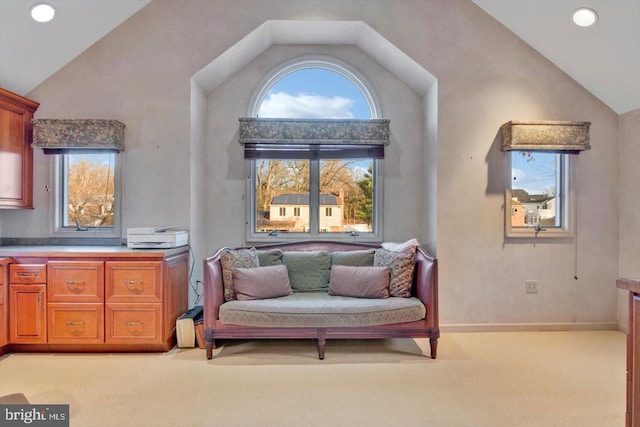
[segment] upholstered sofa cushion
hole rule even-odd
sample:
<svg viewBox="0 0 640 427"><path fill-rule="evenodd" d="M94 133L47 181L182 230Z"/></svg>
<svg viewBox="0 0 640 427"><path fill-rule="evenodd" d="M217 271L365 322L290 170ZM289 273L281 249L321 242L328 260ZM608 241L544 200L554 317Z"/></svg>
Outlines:
<svg viewBox="0 0 640 427"><path fill-rule="evenodd" d="M283 264L287 266L291 285L294 292L305 292L328 291L330 270L330 254L326 251L311 251L307 252L303 251L285 251L283 254Z"/></svg>
<svg viewBox="0 0 640 427"><path fill-rule="evenodd" d="M319 327L357 327L381 325L417 321L425 318L426 310L424 305L416 297L402 298L373 299L332 296L325 292L295 292L291 295L279 298L245 301L231 301L220 305L219 317L220 321L225 324L262 327L287 327L296 328Z"/></svg>
<svg viewBox="0 0 640 427"><path fill-rule="evenodd" d="M329 288L329 294L343 296L365 298L389 298L389 282L390 276L388 267L358 266L353 266L333 265L331 269Z"/></svg>
<svg viewBox="0 0 640 427"><path fill-rule="evenodd" d="M289 281L286 265L275 265L271 266L250 268L237 268L233 270L234 283L237 300L242 301L260 299L272 298L290 295L292 291Z"/></svg>
<svg viewBox="0 0 640 427"><path fill-rule="evenodd" d="M223 249L220 256L220 261L223 277L224 297L225 301L235 300L236 298L233 275L233 268L253 268L259 266L259 260L255 248L251 248L249 249Z"/></svg>
<svg viewBox="0 0 640 427"><path fill-rule="evenodd" d="M279 249L259 250L259 248L256 252L258 257L260 266L265 266L282 265L283 252Z"/></svg>
<svg viewBox="0 0 640 427"><path fill-rule="evenodd" d="M331 265L362 266L373 266L374 257L375 253L375 249L365 249L367 250L339 251L331 252Z"/></svg>
<svg viewBox="0 0 640 427"><path fill-rule="evenodd" d="M390 268L390 283L389 288L391 296L404 297L410 297L415 261L415 253L404 253L388 251L384 249L378 249L375 251L374 266L385 266Z"/></svg>

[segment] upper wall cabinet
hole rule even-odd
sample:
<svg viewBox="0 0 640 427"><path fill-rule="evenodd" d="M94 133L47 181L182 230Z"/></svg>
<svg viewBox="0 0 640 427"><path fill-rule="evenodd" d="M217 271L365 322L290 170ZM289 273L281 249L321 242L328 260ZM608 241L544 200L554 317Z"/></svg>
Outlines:
<svg viewBox="0 0 640 427"><path fill-rule="evenodd" d="M33 209L33 153L31 145L32 139L32 117L40 104L6 90L0 88L0 208L27 209Z"/></svg>

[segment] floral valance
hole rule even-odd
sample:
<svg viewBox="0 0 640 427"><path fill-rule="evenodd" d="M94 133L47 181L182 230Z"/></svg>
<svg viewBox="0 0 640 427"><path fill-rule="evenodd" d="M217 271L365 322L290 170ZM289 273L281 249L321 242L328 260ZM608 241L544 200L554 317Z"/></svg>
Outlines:
<svg viewBox="0 0 640 427"><path fill-rule="evenodd" d="M590 138L589 134L590 122L560 121L511 121L501 125L502 137L502 151L520 150L525 151L543 151L567 153L577 153L581 151L590 149Z"/></svg>
<svg viewBox="0 0 640 427"><path fill-rule="evenodd" d="M44 149L45 154L53 154L73 152L102 151L112 151L119 152L124 150L124 133L125 125L119 121L113 120L81 119L33 119L33 147Z"/></svg>
<svg viewBox="0 0 640 427"><path fill-rule="evenodd" d="M360 120L342 119L282 119L260 118L239 118L239 142L244 146L245 158L378 158L384 157L384 147L389 144L389 119Z"/></svg>

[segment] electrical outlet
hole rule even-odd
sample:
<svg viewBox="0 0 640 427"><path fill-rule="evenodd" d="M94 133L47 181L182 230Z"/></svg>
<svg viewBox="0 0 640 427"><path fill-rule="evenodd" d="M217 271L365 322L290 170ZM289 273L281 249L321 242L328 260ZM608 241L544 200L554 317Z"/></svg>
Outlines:
<svg viewBox="0 0 640 427"><path fill-rule="evenodd" d="M538 290L537 286L538 282L537 280L526 280L525 283L525 293L528 294L537 294Z"/></svg>

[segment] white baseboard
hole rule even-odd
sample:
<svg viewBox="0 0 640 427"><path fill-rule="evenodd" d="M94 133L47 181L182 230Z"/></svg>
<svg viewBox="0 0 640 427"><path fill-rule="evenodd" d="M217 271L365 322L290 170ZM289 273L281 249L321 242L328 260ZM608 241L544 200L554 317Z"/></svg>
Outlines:
<svg viewBox="0 0 640 427"><path fill-rule="evenodd" d="M502 324L450 324L440 325L440 329L442 333L469 332L510 332L533 331L581 331L604 330L620 330L619 326L617 322L586 322L584 323L524 323Z"/></svg>

